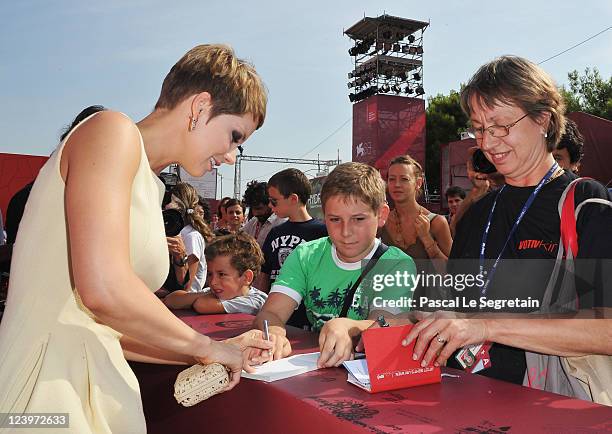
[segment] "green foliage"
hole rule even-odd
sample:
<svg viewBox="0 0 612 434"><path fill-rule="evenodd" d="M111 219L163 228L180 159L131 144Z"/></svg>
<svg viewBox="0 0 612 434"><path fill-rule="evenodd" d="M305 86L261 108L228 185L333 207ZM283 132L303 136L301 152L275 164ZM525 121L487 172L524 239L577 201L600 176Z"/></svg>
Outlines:
<svg viewBox="0 0 612 434"><path fill-rule="evenodd" d="M427 178L428 186L430 192L437 190L440 194L440 154L439 149L441 144L455 141L460 139L460 132L467 129L468 118L463 112L460 106L460 93L452 89L449 95L445 95L439 94L433 97L428 97L428 105L426 111L426 165L425 170Z"/></svg>
<svg viewBox="0 0 612 434"><path fill-rule="evenodd" d="M610 120L612 120L612 75L608 80L604 80L601 76L597 68L586 68L582 76L575 70L568 73L569 89L564 86L560 88L568 107L566 111L581 111Z"/></svg>

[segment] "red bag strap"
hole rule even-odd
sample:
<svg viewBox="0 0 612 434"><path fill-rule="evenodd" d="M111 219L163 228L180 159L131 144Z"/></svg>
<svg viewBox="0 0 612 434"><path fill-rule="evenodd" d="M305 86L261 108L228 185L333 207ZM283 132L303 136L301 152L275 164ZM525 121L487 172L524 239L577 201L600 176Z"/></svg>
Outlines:
<svg viewBox="0 0 612 434"><path fill-rule="evenodd" d="M573 183L567 193L562 207L561 220L561 241L565 252L564 257L570 248L571 248L574 257L576 257L578 252L578 244L576 228L575 207L574 195L575 191L576 183Z"/></svg>
<svg viewBox="0 0 612 434"><path fill-rule="evenodd" d="M577 257L578 253L578 235L576 229L575 204L575 189L578 182L593 178L583 177L575 180L570 186L562 206L561 219L561 225L560 229L561 233L561 241L565 252L564 257L570 248L574 257Z"/></svg>

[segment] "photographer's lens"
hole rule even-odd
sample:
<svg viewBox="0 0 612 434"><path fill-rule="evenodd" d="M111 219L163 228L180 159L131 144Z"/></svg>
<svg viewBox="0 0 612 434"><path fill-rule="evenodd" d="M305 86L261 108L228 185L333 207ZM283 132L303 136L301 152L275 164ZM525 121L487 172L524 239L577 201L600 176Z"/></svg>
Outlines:
<svg viewBox="0 0 612 434"><path fill-rule="evenodd" d="M174 236L178 235L184 226L184 220L182 216L181 212L175 209L167 209L162 211L163 218L166 236Z"/></svg>

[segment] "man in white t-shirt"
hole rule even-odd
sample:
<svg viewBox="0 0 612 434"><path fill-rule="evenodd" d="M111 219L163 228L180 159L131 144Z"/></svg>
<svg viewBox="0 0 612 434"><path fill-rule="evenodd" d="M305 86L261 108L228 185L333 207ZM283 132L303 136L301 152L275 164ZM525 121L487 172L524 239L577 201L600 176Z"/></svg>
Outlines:
<svg viewBox="0 0 612 434"><path fill-rule="evenodd" d="M266 182L261 182L254 180L247 184L247 187L243 196L243 201L250 210L251 217L243 227L243 231L255 238L261 248L268 234L272 228L286 222L287 218L280 218L274 214L269 206L269 199Z"/></svg>

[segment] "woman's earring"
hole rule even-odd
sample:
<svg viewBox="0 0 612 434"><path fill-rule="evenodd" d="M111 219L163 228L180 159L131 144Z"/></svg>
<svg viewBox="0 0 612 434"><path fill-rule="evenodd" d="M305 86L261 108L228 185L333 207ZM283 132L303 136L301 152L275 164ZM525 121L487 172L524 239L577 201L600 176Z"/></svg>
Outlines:
<svg viewBox="0 0 612 434"><path fill-rule="evenodd" d="M188 131L192 132L191 131L195 130L197 122L197 119L193 117L190 116L190 121L188 129Z"/></svg>
<svg viewBox="0 0 612 434"><path fill-rule="evenodd" d="M543 132L544 139L545 138L549 137L548 136L547 132Z"/></svg>

